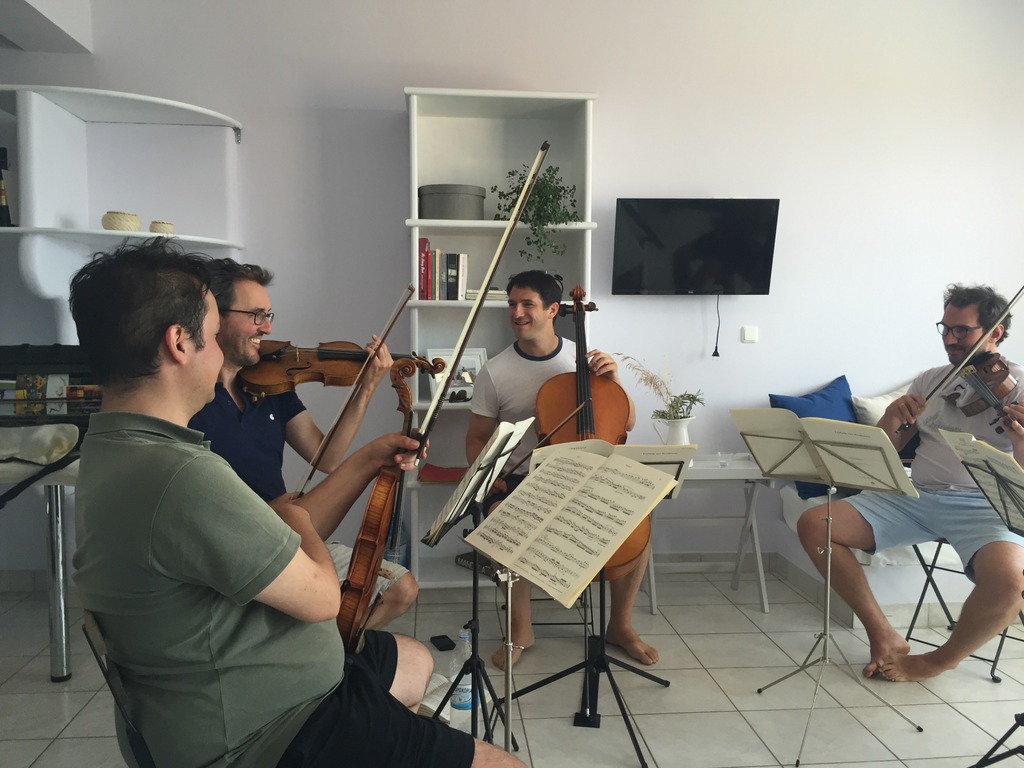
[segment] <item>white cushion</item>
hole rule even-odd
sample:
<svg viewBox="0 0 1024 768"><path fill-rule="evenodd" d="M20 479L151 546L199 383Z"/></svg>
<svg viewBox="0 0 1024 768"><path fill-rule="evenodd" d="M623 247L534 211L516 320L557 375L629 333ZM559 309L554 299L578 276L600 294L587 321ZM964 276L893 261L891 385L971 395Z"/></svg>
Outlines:
<svg viewBox="0 0 1024 768"><path fill-rule="evenodd" d="M852 395L852 402L858 423L874 426L882 416L889 404L906 393L909 387L909 382L888 393L873 397L863 397L856 395Z"/></svg>

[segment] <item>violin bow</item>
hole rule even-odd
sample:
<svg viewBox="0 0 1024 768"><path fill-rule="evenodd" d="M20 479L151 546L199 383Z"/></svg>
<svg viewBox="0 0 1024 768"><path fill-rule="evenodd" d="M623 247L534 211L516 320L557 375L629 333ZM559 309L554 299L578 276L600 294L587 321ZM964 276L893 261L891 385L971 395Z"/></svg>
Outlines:
<svg viewBox="0 0 1024 768"><path fill-rule="evenodd" d="M359 371L347 397L331 427L324 436L310 463L310 471L298 492L301 497L317 471L317 466L324 452L337 431L346 412L355 395L361 390L364 376L380 348L384 343L415 291L414 285L409 284L403 291L383 330L378 336L377 346L373 354L368 355Z"/></svg>
<svg viewBox="0 0 1024 768"><path fill-rule="evenodd" d="M980 350L996 327L1009 315L1012 309L1024 293L1024 285L1021 288L992 324L981 336L960 362L929 392L925 399L926 406L933 397L950 383ZM910 423L906 423L897 428L896 434L900 434L911 427Z"/></svg>
<svg viewBox="0 0 1024 768"><path fill-rule="evenodd" d="M533 189L550 145L546 140L541 146L527 175L507 225L500 240L494 256L481 284L481 289L465 323L451 358L447 363L448 373L442 385L437 387L433 398L424 415L417 438L421 443L421 448L417 458L417 464L423 453L423 446L454 379L461 358L486 297L487 292L511 236L522 215L523 211Z"/></svg>

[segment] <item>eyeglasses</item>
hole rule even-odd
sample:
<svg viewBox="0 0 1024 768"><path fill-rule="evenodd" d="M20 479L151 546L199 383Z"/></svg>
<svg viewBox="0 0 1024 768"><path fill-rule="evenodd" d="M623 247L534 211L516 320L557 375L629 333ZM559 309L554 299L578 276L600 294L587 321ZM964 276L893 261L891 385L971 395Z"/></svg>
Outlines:
<svg viewBox="0 0 1024 768"><path fill-rule="evenodd" d="M230 312L246 314L251 316L255 325L260 326L266 321L274 322L275 313L271 311L255 310L244 310L228 309L223 312Z"/></svg>
<svg viewBox="0 0 1024 768"><path fill-rule="evenodd" d="M939 334L944 337L948 334L952 334L956 340L962 340L971 332L982 328L982 326L966 326L962 325L948 326L941 322L937 322L936 327Z"/></svg>

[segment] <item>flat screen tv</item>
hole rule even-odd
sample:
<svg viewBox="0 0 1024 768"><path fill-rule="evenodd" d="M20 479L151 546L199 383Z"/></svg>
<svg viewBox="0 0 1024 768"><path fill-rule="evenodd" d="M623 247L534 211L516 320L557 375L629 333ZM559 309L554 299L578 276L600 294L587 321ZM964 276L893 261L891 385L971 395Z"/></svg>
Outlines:
<svg viewBox="0 0 1024 768"><path fill-rule="evenodd" d="M779 206L779 199L682 199L620 198L617 202L613 256L612 294L640 295L769 294Z"/></svg>

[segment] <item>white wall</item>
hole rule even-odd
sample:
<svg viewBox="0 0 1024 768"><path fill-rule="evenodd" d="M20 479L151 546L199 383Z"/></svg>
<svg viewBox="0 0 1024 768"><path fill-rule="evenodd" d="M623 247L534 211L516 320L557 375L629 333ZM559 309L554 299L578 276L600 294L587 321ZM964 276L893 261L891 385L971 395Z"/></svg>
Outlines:
<svg viewBox="0 0 1024 768"><path fill-rule="evenodd" d="M703 451L743 449L727 415L730 407L765 405L767 391L799 394L846 373L856 394L876 395L945 360L933 324L941 316L941 290L951 281L990 282L1012 296L1023 278L1019 180L1024 177L1024 47L1024 5L993 0L824 0L668 0L625 4L603 0L412 3L397 1L284 3L277 0L93 0L93 55L33 54L0 49L0 81L107 88L180 100L227 113L246 125L241 149L243 257L276 269L274 336L304 342L368 337L393 304L407 261L407 130L404 85L596 92L594 156L594 240L592 345L641 357L657 369L665 360L680 387L704 389L708 401L690 432ZM609 276L615 199L620 196L724 196L779 197L782 201L771 296L721 298L721 358L713 359L716 313L713 297L611 297ZM396 427L392 401L380 396L362 433L367 436ZM323 422L336 413L338 394L308 389L302 393ZM759 325L759 344L739 344L740 325ZM661 549L705 546L684 531ZM634 392L642 415L654 405L646 393ZM1003 349L1021 359L1017 334ZM642 420L636 439L656 439ZM391 347L400 351L409 341L401 331ZM0 329L3 343L18 341L9 329Z"/></svg>

